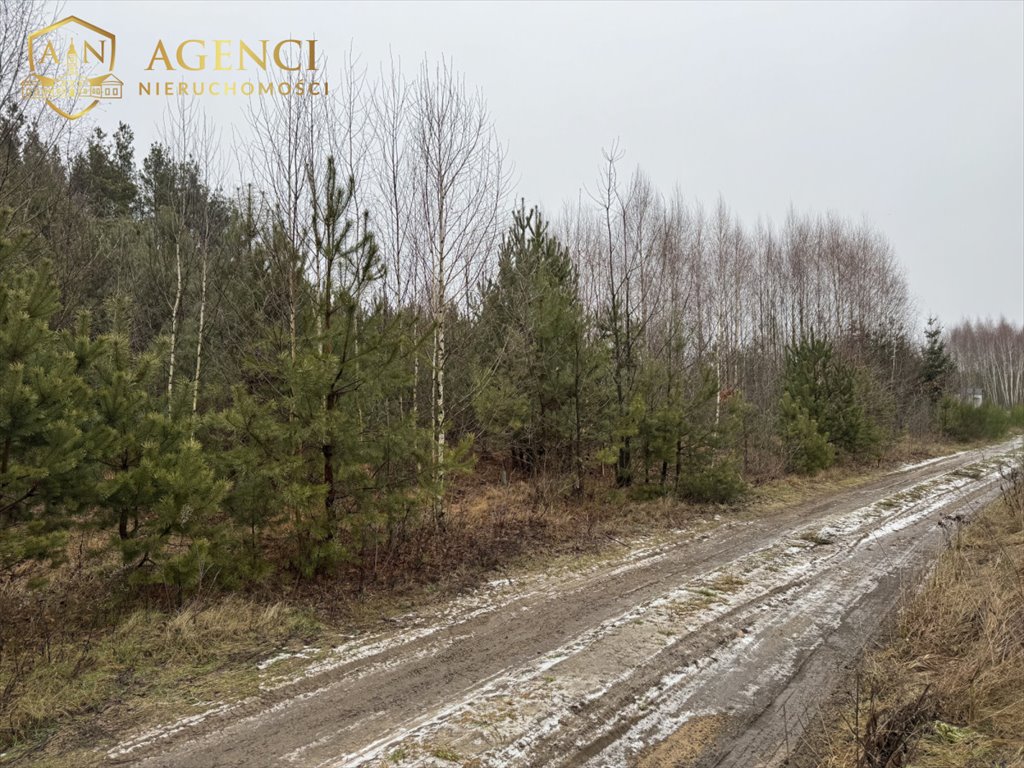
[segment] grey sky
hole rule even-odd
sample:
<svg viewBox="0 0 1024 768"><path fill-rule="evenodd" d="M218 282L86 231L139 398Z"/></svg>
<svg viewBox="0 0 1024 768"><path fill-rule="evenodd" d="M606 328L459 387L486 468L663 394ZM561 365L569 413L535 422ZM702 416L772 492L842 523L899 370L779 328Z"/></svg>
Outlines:
<svg viewBox="0 0 1024 768"><path fill-rule="evenodd" d="M800 211L834 210L854 219L867 218L889 237L906 271L921 314L937 313L948 324L965 315L1002 315L1024 322L1024 3L732 4L347 4L276 2L139 3L69 2L63 9L109 29L118 36L117 70L130 93L122 102L103 107L95 121L107 129L124 119L136 130L141 154L157 134L163 101L132 94L158 36L173 42L186 38L318 37L321 52L338 66L350 45L372 71L393 52L410 73L424 56L449 56L471 85L482 89L516 169L517 194L554 212L597 178L602 150L618 138L627 168L640 164L667 195L677 183L686 195L712 206L719 194L747 225L764 215L780 222L791 205ZM203 100L208 112L225 126L240 125L245 97Z"/></svg>

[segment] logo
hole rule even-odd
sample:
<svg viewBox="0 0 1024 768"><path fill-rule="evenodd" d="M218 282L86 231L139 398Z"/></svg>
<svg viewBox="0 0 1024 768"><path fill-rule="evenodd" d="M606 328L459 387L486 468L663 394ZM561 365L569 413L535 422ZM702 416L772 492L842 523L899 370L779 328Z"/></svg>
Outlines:
<svg viewBox="0 0 1024 768"><path fill-rule="evenodd" d="M57 22L30 34L27 43L30 73L21 83L22 98L42 100L59 115L70 120L79 119L103 100L121 99L124 83L113 74L116 48L115 35L74 16L69 16Z"/></svg>
<svg viewBox="0 0 1024 768"><path fill-rule="evenodd" d="M321 76L322 63L317 53L317 40L290 38L245 40L190 38L168 44L162 39L157 40L143 72L147 78L131 85L139 97L206 96L237 96L252 97L275 96L303 98L329 95L329 82ZM26 40L30 72L20 83L22 99L42 100L59 115L71 121L82 117L104 100L121 100L126 86L113 72L116 50L116 37L111 33L73 15L31 33Z"/></svg>

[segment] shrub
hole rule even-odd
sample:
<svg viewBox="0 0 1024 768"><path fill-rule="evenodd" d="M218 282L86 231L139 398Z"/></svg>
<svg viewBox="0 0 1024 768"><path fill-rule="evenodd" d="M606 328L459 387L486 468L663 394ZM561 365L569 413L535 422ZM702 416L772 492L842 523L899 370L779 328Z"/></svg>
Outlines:
<svg viewBox="0 0 1024 768"><path fill-rule="evenodd" d="M986 403L976 406L947 398L942 401L939 414L941 429L946 436L959 441L969 441L987 439L997 439L1006 434L1011 422L1011 416L1006 410L992 403Z"/></svg>
<svg viewBox="0 0 1024 768"><path fill-rule="evenodd" d="M677 493L682 498L693 502L725 504L736 500L746 492L746 486L734 460L725 459L704 468L699 472L685 473L679 479Z"/></svg>
<svg viewBox="0 0 1024 768"><path fill-rule="evenodd" d="M1010 409L1008 419L1009 427L1016 429L1024 429L1024 404L1018 405Z"/></svg>
<svg viewBox="0 0 1024 768"><path fill-rule="evenodd" d="M788 392L784 394L781 408L782 420L782 436L786 451L788 465L793 471L803 474L813 474L832 465L835 459L835 448L829 441L827 435L819 431L817 423L803 407L799 406Z"/></svg>

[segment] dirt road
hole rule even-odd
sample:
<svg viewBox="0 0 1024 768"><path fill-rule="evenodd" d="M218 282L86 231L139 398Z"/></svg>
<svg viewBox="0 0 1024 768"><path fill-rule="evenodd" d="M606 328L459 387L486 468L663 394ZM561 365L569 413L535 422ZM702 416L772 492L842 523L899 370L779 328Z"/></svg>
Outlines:
<svg viewBox="0 0 1024 768"><path fill-rule="evenodd" d="M305 649L308 666L282 676L285 656L264 661L264 695L243 702L212 704L209 711L133 738L107 753L109 764L195 768L230 766L452 766L774 766L784 758L845 663L853 659L910 582L914 584L958 521L998 494L1001 460L1020 440L906 467L823 501L796 506L754 520L713 522L580 571L536 574L496 582L450 605L442 616L406 616L393 632L353 639L333 649Z"/></svg>

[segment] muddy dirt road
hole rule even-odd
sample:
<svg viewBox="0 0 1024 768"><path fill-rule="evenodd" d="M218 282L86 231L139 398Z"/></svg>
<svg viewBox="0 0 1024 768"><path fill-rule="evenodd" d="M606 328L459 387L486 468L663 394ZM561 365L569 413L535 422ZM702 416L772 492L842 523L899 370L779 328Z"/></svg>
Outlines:
<svg viewBox="0 0 1024 768"><path fill-rule="evenodd" d="M451 604L442 615L404 617L393 632L353 639L333 649L306 649L307 666L279 675L285 656L263 661L264 695L241 702L212 703L208 711L135 737L107 753L108 764L194 768L229 766L297 766L331 768L384 765L403 766L773 766L784 758L840 672L893 607L905 585L915 583L959 520L998 494L1001 462L1020 440L906 467L821 501L785 509L755 520L711 522L579 571L537 574L495 582Z"/></svg>

